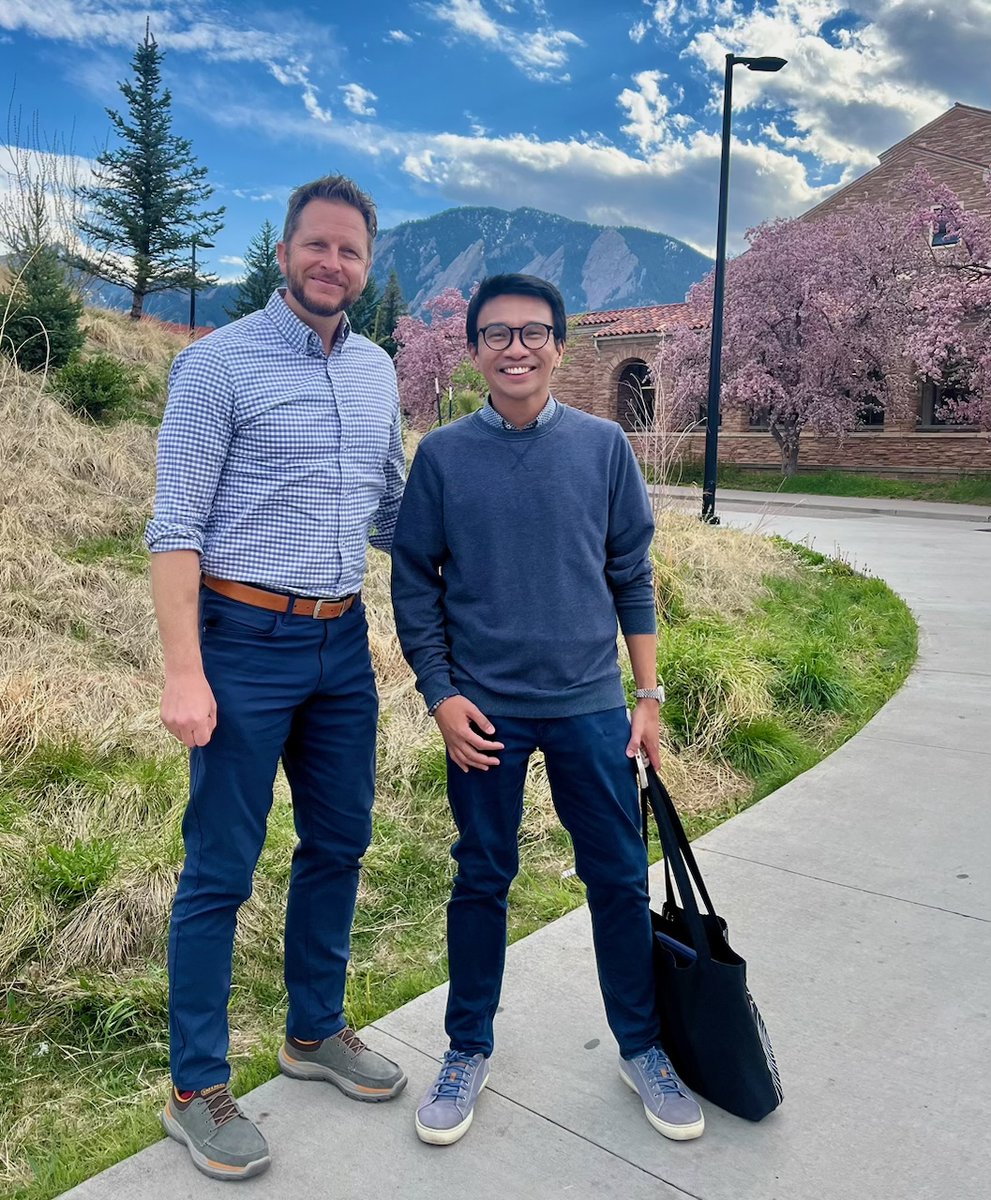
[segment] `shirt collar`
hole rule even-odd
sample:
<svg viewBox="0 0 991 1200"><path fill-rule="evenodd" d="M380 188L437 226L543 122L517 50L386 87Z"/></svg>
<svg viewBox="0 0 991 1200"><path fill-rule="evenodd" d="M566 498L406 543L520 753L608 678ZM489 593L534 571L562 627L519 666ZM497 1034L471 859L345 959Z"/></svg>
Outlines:
<svg viewBox="0 0 991 1200"><path fill-rule="evenodd" d="M278 288L273 293L266 305L265 312L275 327L294 350L303 355L325 358L322 340L314 330L297 316L285 301L285 288ZM351 331L348 316L344 312L331 352L342 352Z"/></svg>
<svg viewBox="0 0 991 1200"><path fill-rule="evenodd" d="M521 432L528 431L543 425L553 416L559 404L553 396L549 396L544 406L533 420L524 426L519 427L504 419L493 407L490 394L480 412L481 418L489 425L511 432Z"/></svg>

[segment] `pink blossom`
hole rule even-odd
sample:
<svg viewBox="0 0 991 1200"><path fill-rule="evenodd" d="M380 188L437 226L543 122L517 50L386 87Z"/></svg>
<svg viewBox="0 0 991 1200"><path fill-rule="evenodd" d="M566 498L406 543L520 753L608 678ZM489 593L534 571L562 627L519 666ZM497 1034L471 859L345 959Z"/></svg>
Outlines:
<svg viewBox="0 0 991 1200"><path fill-rule="evenodd" d="M437 415L437 392L446 395L456 369L467 357L465 322L468 302L457 289L449 287L427 302L425 307L429 320L407 316L400 318L394 336L400 348L396 357L396 364L402 408L407 419L414 428L425 430L433 424Z"/></svg>
<svg viewBox="0 0 991 1200"><path fill-rule="evenodd" d="M991 243L991 218L965 210L952 191L918 171L908 181L898 209L866 204L817 219L778 220L747 232L750 249L727 264L722 355L721 405L765 420L780 449L785 474L795 472L802 431L841 436L856 426L866 406L894 405L896 370L908 357L922 375L959 384L966 394L946 406L943 417L991 427L991 274L987 266ZM654 374L675 373L671 399L676 420L693 423L706 402L713 285L712 274L690 291L688 319L660 349ZM934 217L959 244L942 249L930 246Z"/></svg>

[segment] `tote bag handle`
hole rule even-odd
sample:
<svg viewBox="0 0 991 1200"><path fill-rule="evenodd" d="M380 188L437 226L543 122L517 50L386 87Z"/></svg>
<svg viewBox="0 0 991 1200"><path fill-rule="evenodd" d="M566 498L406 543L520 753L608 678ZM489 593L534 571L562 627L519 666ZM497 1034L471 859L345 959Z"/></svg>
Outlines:
<svg viewBox="0 0 991 1200"><path fill-rule="evenodd" d="M653 813L664 855L666 894L668 904L675 907L675 900L671 877L673 873L693 948L700 959L711 960L711 950L692 883L693 879L708 915L716 915L699 867L671 797L653 767L638 754L636 759L645 841L648 810Z"/></svg>

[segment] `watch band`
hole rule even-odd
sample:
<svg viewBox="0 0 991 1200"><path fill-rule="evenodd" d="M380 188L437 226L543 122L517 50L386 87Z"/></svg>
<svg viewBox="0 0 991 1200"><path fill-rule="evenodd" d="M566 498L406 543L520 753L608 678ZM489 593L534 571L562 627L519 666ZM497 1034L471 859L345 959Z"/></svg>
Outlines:
<svg viewBox="0 0 991 1200"><path fill-rule="evenodd" d="M665 691L663 685L651 688L636 688L633 695L637 699L653 699L663 703L665 700Z"/></svg>

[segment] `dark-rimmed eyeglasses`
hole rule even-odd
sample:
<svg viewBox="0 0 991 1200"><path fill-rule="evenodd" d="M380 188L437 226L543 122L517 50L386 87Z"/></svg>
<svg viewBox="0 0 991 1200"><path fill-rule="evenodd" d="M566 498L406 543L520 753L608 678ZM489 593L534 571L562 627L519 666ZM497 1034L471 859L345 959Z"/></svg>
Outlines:
<svg viewBox="0 0 991 1200"><path fill-rule="evenodd" d="M500 323L494 323L478 330L486 346L491 350L498 351L507 349L512 343L514 335L518 335L522 346L531 350L536 350L545 346L553 332L553 326L537 322L531 322L521 327L513 327Z"/></svg>

